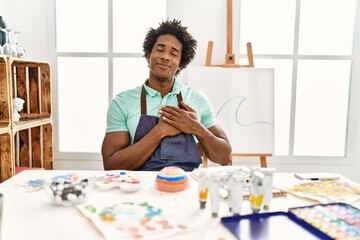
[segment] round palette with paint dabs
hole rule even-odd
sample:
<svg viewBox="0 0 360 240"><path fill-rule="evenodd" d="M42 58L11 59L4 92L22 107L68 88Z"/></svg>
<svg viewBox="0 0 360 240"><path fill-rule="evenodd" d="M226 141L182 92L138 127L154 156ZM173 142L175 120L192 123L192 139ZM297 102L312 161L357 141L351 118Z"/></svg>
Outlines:
<svg viewBox="0 0 360 240"><path fill-rule="evenodd" d="M100 189L103 190L108 190L117 187L119 187L121 191L127 192L131 192L139 190L142 186L143 185L143 181L141 177L137 174L130 171L111 171L113 172L108 172L104 175L98 176L96 179L95 185Z"/></svg>
<svg viewBox="0 0 360 240"><path fill-rule="evenodd" d="M294 215L298 218L323 232L332 238L338 240L353 240L360 239L360 210L350 205L343 203L331 203L329 204L323 204L294 208L289 208L289 213Z"/></svg>

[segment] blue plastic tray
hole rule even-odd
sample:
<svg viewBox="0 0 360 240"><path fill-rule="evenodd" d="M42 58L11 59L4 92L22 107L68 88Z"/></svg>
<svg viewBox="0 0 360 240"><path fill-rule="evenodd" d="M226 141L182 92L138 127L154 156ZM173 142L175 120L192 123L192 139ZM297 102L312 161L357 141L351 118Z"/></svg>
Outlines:
<svg viewBox="0 0 360 240"><path fill-rule="evenodd" d="M314 239L329 240L333 239L321 231L291 214L286 212L272 212L270 213L263 213L239 216L225 217L221 218L221 223L231 231L238 239L254 240L291 239L289 240L301 239L312 240Z"/></svg>

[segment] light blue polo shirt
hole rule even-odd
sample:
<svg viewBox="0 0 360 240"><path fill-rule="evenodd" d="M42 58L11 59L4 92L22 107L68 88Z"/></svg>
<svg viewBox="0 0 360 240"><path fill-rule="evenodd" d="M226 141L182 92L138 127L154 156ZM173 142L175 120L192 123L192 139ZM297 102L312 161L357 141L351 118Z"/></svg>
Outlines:
<svg viewBox="0 0 360 240"><path fill-rule="evenodd" d="M197 111L198 119L207 129L217 124L213 109L213 108L209 100L205 94L188 86L181 84L179 81L175 80L172 92L171 92L162 98L160 92L157 91L149 87L145 84L147 108L147 115L150 115L160 117L158 111L159 107L165 105L178 106L177 94L181 91L182 96L185 103ZM141 113L140 111L141 101L140 103L142 85L133 89L122 92L116 95L110 104L107 114L107 125L106 132L126 131L129 132L131 140L131 145L134 141L134 137L139 121Z"/></svg>

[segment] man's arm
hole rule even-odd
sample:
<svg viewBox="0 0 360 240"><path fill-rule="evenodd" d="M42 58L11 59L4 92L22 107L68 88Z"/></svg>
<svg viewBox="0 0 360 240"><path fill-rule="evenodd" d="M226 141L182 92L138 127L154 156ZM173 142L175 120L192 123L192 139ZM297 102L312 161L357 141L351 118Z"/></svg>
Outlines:
<svg viewBox="0 0 360 240"><path fill-rule="evenodd" d="M194 133L202 147L207 157L213 162L223 165L229 165L231 162L231 146L227 137L225 133L221 127L217 123L216 125L208 129L201 125L204 129L196 133Z"/></svg>
<svg viewBox="0 0 360 240"><path fill-rule="evenodd" d="M104 138L102 146L102 153L104 169L107 170L113 170L117 169L126 170L135 170L141 167L150 157L157 147L161 141L165 136L172 136L177 135L180 131L160 119L158 124L146 135L139 141L133 144L130 144L130 137L128 132L123 131L107 133Z"/></svg>
<svg viewBox="0 0 360 240"><path fill-rule="evenodd" d="M159 111L163 116L163 120L181 131L186 133L193 134L197 137L207 156L211 161L223 165L227 165L231 163L231 147L228 139L225 133L222 129L218 124L208 129L197 119L196 111L189 106L183 102L180 103L184 109L179 108L170 106L162 106Z"/></svg>

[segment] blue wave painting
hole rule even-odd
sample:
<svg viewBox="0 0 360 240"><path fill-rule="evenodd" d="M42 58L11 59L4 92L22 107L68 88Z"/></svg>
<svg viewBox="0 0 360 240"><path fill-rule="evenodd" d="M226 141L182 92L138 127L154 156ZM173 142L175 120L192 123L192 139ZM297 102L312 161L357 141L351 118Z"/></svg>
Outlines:
<svg viewBox="0 0 360 240"><path fill-rule="evenodd" d="M224 102L216 113L216 118L218 118L222 112L225 107L226 106L230 104L230 102L237 101L239 100L239 102L234 113L234 117L235 119L237 124L241 126L246 127L258 124L264 124L271 125L272 123L268 121L262 120L246 123L244 123L240 121L241 119L240 109L245 103L248 99L246 96L233 96Z"/></svg>

